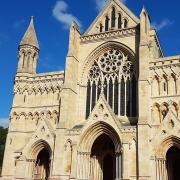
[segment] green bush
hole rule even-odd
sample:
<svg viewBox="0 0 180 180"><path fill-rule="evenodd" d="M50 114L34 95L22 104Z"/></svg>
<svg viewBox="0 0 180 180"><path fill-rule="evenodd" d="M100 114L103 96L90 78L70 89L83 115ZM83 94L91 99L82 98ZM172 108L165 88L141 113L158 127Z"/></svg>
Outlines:
<svg viewBox="0 0 180 180"><path fill-rule="evenodd" d="M6 138L8 130L7 128L0 127L0 174L1 174L3 159L5 147Z"/></svg>

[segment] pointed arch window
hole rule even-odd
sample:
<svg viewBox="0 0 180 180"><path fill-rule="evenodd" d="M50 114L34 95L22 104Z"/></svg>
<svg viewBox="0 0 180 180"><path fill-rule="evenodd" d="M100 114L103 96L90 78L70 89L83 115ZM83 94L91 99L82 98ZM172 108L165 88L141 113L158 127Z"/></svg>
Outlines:
<svg viewBox="0 0 180 180"><path fill-rule="evenodd" d="M119 92L118 80L117 76L115 79L114 86L114 113L117 114L118 114L118 101L119 97L118 99L119 95L118 91Z"/></svg>
<svg viewBox="0 0 180 180"><path fill-rule="evenodd" d="M22 68L26 67L25 66L25 60L26 56L25 52L22 52Z"/></svg>
<svg viewBox="0 0 180 180"><path fill-rule="evenodd" d="M118 29L122 29L122 17L120 13L119 12L118 19Z"/></svg>
<svg viewBox="0 0 180 180"><path fill-rule="evenodd" d="M126 19L124 19L124 28L128 28L128 20Z"/></svg>
<svg viewBox="0 0 180 180"><path fill-rule="evenodd" d="M92 101L91 106L92 104L91 109L93 109L96 103L97 90L95 82L93 82L92 87Z"/></svg>
<svg viewBox="0 0 180 180"><path fill-rule="evenodd" d="M105 21L105 31L108 31L109 29L109 20L108 16L106 16Z"/></svg>
<svg viewBox="0 0 180 180"><path fill-rule="evenodd" d="M131 81L131 85L132 97L131 95L132 99L131 97L132 103L131 101L132 105L132 113L131 117L135 117L137 114L137 84L135 75L134 75Z"/></svg>
<svg viewBox="0 0 180 180"><path fill-rule="evenodd" d="M137 107L137 83L135 74L136 72L134 59L130 60L130 58L117 49L110 49L101 55L94 63L91 68L89 72L87 86L87 90L86 113L86 118L87 118L95 106L101 94L103 94L109 105L117 116L122 116L135 117L137 113L136 111Z"/></svg>
<svg viewBox="0 0 180 180"><path fill-rule="evenodd" d="M111 28L115 28L116 22L116 14L115 7L112 8L111 19Z"/></svg>
<svg viewBox="0 0 180 180"><path fill-rule="evenodd" d="M112 109L113 101L113 83L112 78L110 78L109 83L109 87L108 100L109 104L111 107Z"/></svg>
<svg viewBox="0 0 180 180"><path fill-rule="evenodd" d="M120 105L121 103L120 108L121 106L120 111L120 115L123 116L125 115L125 84L124 77L122 77L121 82L121 91L120 92L121 98Z"/></svg>
<svg viewBox="0 0 180 180"><path fill-rule="evenodd" d="M27 68L31 67L30 66L31 56L31 52L29 52L27 56Z"/></svg>
<svg viewBox="0 0 180 180"><path fill-rule="evenodd" d="M100 32L104 31L103 30L103 26L104 25L100 24Z"/></svg>
<svg viewBox="0 0 180 180"><path fill-rule="evenodd" d="M86 100L87 98L86 103L86 119L90 113L90 108L91 102L90 104L91 96L91 89L90 80L88 80L87 89L87 95Z"/></svg>
<svg viewBox="0 0 180 180"><path fill-rule="evenodd" d="M130 102L131 104L130 97L130 82L129 77L126 82L126 114L129 118L130 114Z"/></svg>

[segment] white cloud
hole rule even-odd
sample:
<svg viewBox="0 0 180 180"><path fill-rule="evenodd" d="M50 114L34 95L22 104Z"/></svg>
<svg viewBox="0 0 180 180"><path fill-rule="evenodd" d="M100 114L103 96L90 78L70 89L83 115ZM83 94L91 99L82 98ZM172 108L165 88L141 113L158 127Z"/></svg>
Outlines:
<svg viewBox="0 0 180 180"><path fill-rule="evenodd" d="M76 22L81 28L81 24L79 20L77 19L79 18L77 18L70 13L67 12L68 6L68 4L64 1L60 0L62 1L57 1L53 9L53 16L60 22L65 26L63 27L67 29L68 28L69 28L72 22L72 21L76 21Z"/></svg>
<svg viewBox="0 0 180 180"><path fill-rule="evenodd" d="M0 126L7 128L9 123L9 118L0 118Z"/></svg>
<svg viewBox="0 0 180 180"><path fill-rule="evenodd" d="M107 0L96 0L96 7L98 11L99 11L104 8L107 3Z"/></svg>
<svg viewBox="0 0 180 180"><path fill-rule="evenodd" d="M153 24L152 22L152 26L158 31L159 31L172 25L174 23L168 19L165 19L163 20L159 23L154 22Z"/></svg>
<svg viewBox="0 0 180 180"><path fill-rule="evenodd" d="M95 0L96 2L96 9L99 11L101 11L105 6L108 2L110 0ZM119 0L122 1L124 3L126 3L126 0Z"/></svg>

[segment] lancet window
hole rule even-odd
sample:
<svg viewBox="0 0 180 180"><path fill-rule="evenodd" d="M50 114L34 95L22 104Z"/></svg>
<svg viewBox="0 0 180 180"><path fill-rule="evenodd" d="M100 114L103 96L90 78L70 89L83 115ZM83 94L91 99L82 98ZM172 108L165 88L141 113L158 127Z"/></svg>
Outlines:
<svg viewBox="0 0 180 180"><path fill-rule="evenodd" d="M105 23L105 31L108 31L109 29L109 20L108 16L106 16Z"/></svg>
<svg viewBox="0 0 180 180"><path fill-rule="evenodd" d="M98 26L98 28L97 28L99 33L105 32L113 30L118 30L119 28L119 30L124 28L128 28L129 26L129 22L128 18L123 15L123 13L115 9L117 8L113 7L112 7L110 12L102 18L101 22Z"/></svg>
<svg viewBox="0 0 180 180"><path fill-rule="evenodd" d="M124 19L124 28L127 28L128 26L128 20L126 19Z"/></svg>
<svg viewBox="0 0 180 180"><path fill-rule="evenodd" d="M111 28L115 28L116 22L116 14L114 6L112 9L111 20Z"/></svg>
<svg viewBox="0 0 180 180"><path fill-rule="evenodd" d="M136 117L136 102L137 104L136 97L137 92L136 73L135 62L126 55L119 50L114 49L110 49L104 53L98 58L94 62L94 63L89 71L87 85L87 90L86 113L86 117L88 117L95 105L99 98L100 94L103 94L107 101L109 105L117 116L121 116Z"/></svg>
<svg viewBox="0 0 180 180"><path fill-rule="evenodd" d="M118 29L121 29L122 27L122 17L120 13L119 12L118 19Z"/></svg>

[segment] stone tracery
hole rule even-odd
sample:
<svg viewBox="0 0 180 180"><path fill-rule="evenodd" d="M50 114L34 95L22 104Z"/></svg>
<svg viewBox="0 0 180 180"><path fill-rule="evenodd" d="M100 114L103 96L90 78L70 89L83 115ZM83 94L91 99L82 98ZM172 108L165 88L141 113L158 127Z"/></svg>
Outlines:
<svg viewBox="0 0 180 180"><path fill-rule="evenodd" d="M136 93L135 95L136 89L136 70L135 61L127 55L123 53L120 49L116 48L111 48L106 51L99 56L94 62L94 63L89 71L88 78L87 93L86 116L87 118L93 109L98 99L99 99L100 93L103 93L107 101L113 110L116 115L121 116L136 117Z"/></svg>

